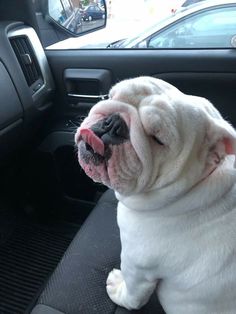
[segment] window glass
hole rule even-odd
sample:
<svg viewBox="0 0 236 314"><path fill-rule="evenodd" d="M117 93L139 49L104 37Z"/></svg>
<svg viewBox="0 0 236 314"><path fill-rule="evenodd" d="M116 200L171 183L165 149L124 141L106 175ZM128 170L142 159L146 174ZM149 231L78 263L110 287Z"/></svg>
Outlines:
<svg viewBox="0 0 236 314"><path fill-rule="evenodd" d="M215 9L211 11L206 11L200 14L194 15L179 22L163 31L158 32L147 40L147 47L150 48L218 48L223 48L232 47L232 40L236 33L236 7L231 7L229 8Z"/></svg>
<svg viewBox="0 0 236 314"><path fill-rule="evenodd" d="M146 49L168 49L229 48L236 47L236 4L222 0L220 5L212 5L212 0L106 0L106 15L104 10L105 6L103 0L31 0L35 3L36 9L36 15L39 22L39 27L42 31L42 36L45 48L50 49ZM75 38L70 38L63 40L59 39L68 37L69 36L50 36L50 32L52 28L45 29L46 23L46 16L40 8L39 2L42 6L48 3L50 11L56 21L60 22L62 26L66 26L70 31L81 30L88 33ZM100 30L92 31L95 27L101 27L104 23L106 17L107 17L106 27ZM71 9L75 12L72 16Z"/></svg>

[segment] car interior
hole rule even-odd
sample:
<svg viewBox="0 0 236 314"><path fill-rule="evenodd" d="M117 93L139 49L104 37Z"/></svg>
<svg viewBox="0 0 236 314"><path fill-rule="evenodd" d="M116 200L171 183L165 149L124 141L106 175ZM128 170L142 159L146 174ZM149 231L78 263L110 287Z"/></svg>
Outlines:
<svg viewBox="0 0 236 314"><path fill-rule="evenodd" d="M31 0L0 0L0 171L1 175L0 190L0 313L7 314L30 313L34 314L149 313L165 313L154 294L148 304L138 311L130 311L113 304L106 292L106 280L109 272L114 268L119 268L121 251L118 227L116 221L116 200L114 192L88 178L79 166L74 140L75 131L96 102L107 97L109 90L116 82L129 78L146 75L163 79L171 83L185 93L206 97L213 103L227 120L236 125L235 101L236 97L236 49L141 49L47 50L43 48L42 33L35 15L35 9Z"/></svg>

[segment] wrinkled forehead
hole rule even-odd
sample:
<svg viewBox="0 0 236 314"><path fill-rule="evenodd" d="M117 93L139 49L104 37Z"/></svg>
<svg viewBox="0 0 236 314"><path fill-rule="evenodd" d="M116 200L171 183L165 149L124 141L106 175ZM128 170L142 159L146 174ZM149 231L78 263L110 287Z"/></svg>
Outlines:
<svg viewBox="0 0 236 314"><path fill-rule="evenodd" d="M209 116L212 118L221 119L222 119L222 115L220 113L213 105L210 101L202 97L189 95L185 95L186 102L189 106L191 103L191 107L196 111L197 110L201 111L202 115Z"/></svg>
<svg viewBox="0 0 236 314"><path fill-rule="evenodd" d="M186 129L197 129L202 128L206 125L209 115L220 117L218 111L212 106L210 102L203 98L195 96L183 95L176 96L172 98L168 97L168 95L154 95L144 98L140 104L138 109L142 123L154 129L159 127L154 125L164 125L171 128Z"/></svg>
<svg viewBox="0 0 236 314"><path fill-rule="evenodd" d="M166 96L153 95L145 98L140 104L138 110L140 118L146 132L154 134L158 132L163 128L177 128L178 123L179 125L180 113L176 108L175 104L169 101Z"/></svg>
<svg viewBox="0 0 236 314"><path fill-rule="evenodd" d="M124 102L133 106L139 106L140 102L147 97L154 95L165 95L170 96L175 93L180 94L182 93L173 86L161 80L155 78L147 77L140 77L138 78L125 80L118 83L111 89L109 95L110 99L112 99Z"/></svg>
<svg viewBox="0 0 236 314"><path fill-rule="evenodd" d="M166 90L165 93L159 89L159 93L154 94L150 84L142 86L132 85L122 82L117 85L111 91L110 99L102 101L95 105L91 111L91 114L98 114L104 116L114 113L114 112L124 114L126 118L131 117L130 121L134 118L137 124L137 119L140 119L144 125L152 124L152 129L154 123L160 124L164 124L170 127L187 128L195 129L202 127L209 116L217 117L221 117L219 113L208 100L201 97L187 95L180 92L175 92L175 90Z"/></svg>
<svg viewBox="0 0 236 314"><path fill-rule="evenodd" d="M152 115L156 116L158 115L164 118L171 115L174 119L175 116L177 118L184 109L184 104L182 100L181 102L181 97L177 97L177 96L172 97L168 94L162 94L160 95L151 95L146 97L142 99L138 107L138 110L141 116L143 115L147 116L152 117Z"/></svg>

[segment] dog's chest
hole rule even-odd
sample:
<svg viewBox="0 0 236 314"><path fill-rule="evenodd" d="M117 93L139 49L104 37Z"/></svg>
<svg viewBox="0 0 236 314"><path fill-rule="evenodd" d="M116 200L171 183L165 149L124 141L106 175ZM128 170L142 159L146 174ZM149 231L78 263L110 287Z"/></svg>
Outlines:
<svg viewBox="0 0 236 314"><path fill-rule="evenodd" d="M120 229L122 248L122 259L129 260L130 263L134 263L139 267L156 272L156 276L160 278L167 277L178 278L181 273L180 281L186 276L193 273L197 274L197 280L201 280L206 277L219 271L224 263L232 253L234 244L230 245L227 233L221 236L219 228L214 228L216 232L212 231L210 226L200 226L187 217L179 219L162 217L155 214L148 214L132 211L121 204L118 205L118 222Z"/></svg>
<svg viewBox="0 0 236 314"><path fill-rule="evenodd" d="M183 260L187 260L189 253L188 247L190 247L191 240L188 231L183 231L182 224L177 226L175 219L160 219L155 213L147 215L143 213L131 211L122 205L118 205L118 221L120 232L122 247L122 256L131 260L140 267L151 268L149 269L157 268L163 277L168 273L173 272L173 268L178 273L183 266Z"/></svg>

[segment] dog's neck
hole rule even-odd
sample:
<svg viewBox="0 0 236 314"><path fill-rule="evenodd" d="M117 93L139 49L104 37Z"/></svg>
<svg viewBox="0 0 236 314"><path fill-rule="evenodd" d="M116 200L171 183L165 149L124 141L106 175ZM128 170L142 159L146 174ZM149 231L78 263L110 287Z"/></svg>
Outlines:
<svg viewBox="0 0 236 314"><path fill-rule="evenodd" d="M232 187L236 182L236 169L233 168L231 160L226 159L219 167L213 169L191 187L185 187L180 189L181 184L177 182L174 185L170 184L162 189L154 190L138 194L137 195L123 196L116 192L116 196L120 202L130 209L138 211L158 211L166 215L178 214L182 214L191 210L204 208L221 199ZM177 214L175 208L181 208Z"/></svg>

